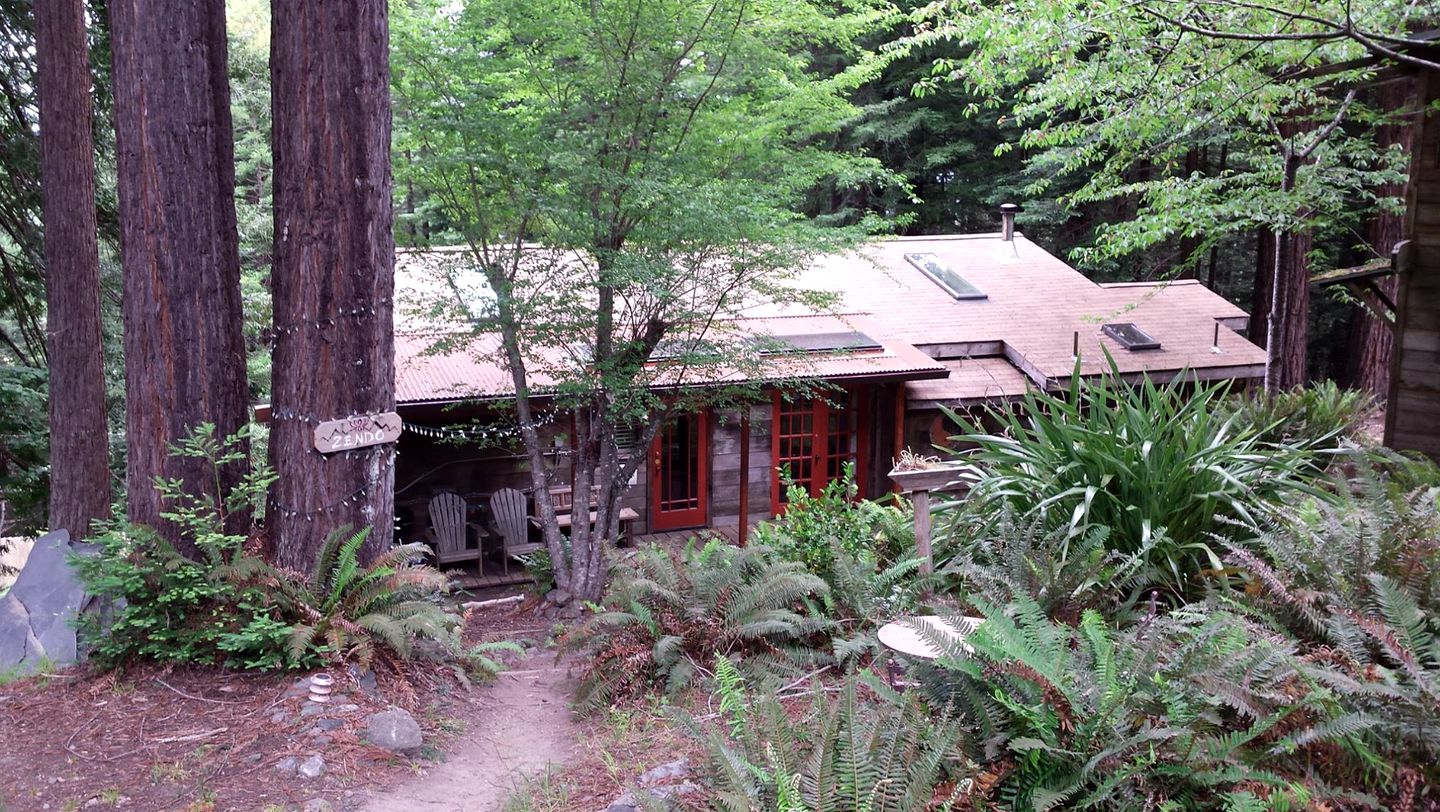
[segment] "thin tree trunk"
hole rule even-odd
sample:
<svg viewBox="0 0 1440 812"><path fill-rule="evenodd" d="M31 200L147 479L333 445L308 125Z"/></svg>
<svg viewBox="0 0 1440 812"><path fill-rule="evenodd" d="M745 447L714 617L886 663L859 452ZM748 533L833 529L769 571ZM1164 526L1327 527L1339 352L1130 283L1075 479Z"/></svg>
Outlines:
<svg viewBox="0 0 1440 812"><path fill-rule="evenodd" d="M1392 323L1365 308L1355 307L1351 319L1351 350L1348 358L1347 383L1354 388L1365 390L1383 398L1388 393L1389 367L1394 335ZM1370 247L1378 257L1389 257L1394 247L1404 236L1404 211L1378 211L1368 225L1367 236ZM1383 150L1398 147L1407 153L1411 151L1414 131L1412 117L1405 115L1382 125L1377 133L1377 147ZM1411 81L1384 85L1379 102L1382 109L1393 112L1413 108L1415 101L1415 86ZM1396 297L1398 282L1394 275L1375 279L1376 285L1394 302ZM1376 193L1382 197L1404 197L1405 183L1396 183L1377 188Z"/></svg>
<svg viewBox="0 0 1440 812"><path fill-rule="evenodd" d="M46 266L50 449L49 527L68 529L75 538L87 537L92 521L110 516L110 492L101 323L90 68L83 0L48 0L34 5L41 138L42 212Z"/></svg>
<svg viewBox="0 0 1440 812"><path fill-rule="evenodd" d="M128 514L131 521L152 525L186 552L194 552L175 527L161 519L162 504L152 484L157 477L179 478L190 493L211 492L216 482L205 461L170 456L170 447L202 423L212 423L223 438L247 424L247 394L234 189L233 139L229 99L224 0L116 0L110 4L119 204L124 290ZM243 460L219 471L219 487L226 492L247 472ZM249 516L232 513L227 530L243 533Z"/></svg>
<svg viewBox="0 0 1440 812"><path fill-rule="evenodd" d="M275 346L272 359L274 415L269 454L278 477L268 517L275 560L284 567L309 568L328 531L344 526L372 528L361 557L367 560L389 546L392 537L394 447L388 444L322 456L313 446L316 423L352 415L390 411L395 407L392 311L394 253L387 8L385 0L339 0L325 3L272 2L272 91L274 167L275 249L272 277Z"/></svg>

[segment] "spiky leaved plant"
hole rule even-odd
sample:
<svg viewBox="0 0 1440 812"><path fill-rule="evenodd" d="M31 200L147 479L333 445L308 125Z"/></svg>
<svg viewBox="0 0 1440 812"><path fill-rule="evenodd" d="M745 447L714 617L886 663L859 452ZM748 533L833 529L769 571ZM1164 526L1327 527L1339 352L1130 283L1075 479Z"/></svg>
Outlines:
<svg viewBox="0 0 1440 812"><path fill-rule="evenodd" d="M1034 389L1015 407L987 409L981 421L951 412L964 433L955 439L977 447L966 459L975 466L974 484L963 510L983 523L1004 517L1007 508L1076 537L1098 526L1109 527L1109 544L1128 555L1143 550L1160 584L1182 595L1195 595L1205 586L1204 576L1223 569L1213 537L1240 538L1298 493L1324 497L1315 481L1330 459L1309 446L1266 442L1259 429L1219 408L1226 387L1189 384L1182 375L1163 387L1146 378L1132 385L1122 379L1112 360L1109 373L1089 379L1073 374L1069 390L1056 394Z"/></svg>
<svg viewBox="0 0 1440 812"><path fill-rule="evenodd" d="M680 555L655 545L641 550L618 570L604 608L568 636L566 648L586 650L592 658L576 695L581 708L599 707L617 697L633 695L657 685L672 693L687 687L698 674L709 673L717 653L730 657L747 670L788 673L827 660L831 621L811 611L813 604L806 602L826 592L826 584L795 562L775 560L761 547L738 548L714 539L698 549L692 541Z"/></svg>
<svg viewBox="0 0 1440 812"><path fill-rule="evenodd" d="M384 552L368 566L361 566L357 556L369 533L368 527L355 532L343 527L328 536L308 577L267 567L233 573L239 579L259 579L275 590L275 595L289 617L294 618L289 644L293 656L315 649L332 661L351 659L368 668L380 645L405 659L411 656L417 640L431 640L453 653L460 617L442 606L437 599L449 589L447 577L432 567L412 563L429 554L427 545L417 543L398 545Z"/></svg>

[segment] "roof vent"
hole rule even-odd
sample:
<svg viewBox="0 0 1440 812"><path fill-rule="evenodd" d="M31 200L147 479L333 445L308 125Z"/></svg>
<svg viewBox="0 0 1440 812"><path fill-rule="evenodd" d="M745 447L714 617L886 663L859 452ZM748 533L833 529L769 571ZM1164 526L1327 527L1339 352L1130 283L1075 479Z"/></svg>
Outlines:
<svg viewBox="0 0 1440 812"><path fill-rule="evenodd" d="M1018 204L1008 203L1004 203L999 208L1002 224L1002 240L1008 242L1013 241L1015 229L1015 215L1023 210Z"/></svg>
<svg viewBox="0 0 1440 812"><path fill-rule="evenodd" d="M989 296L977 288L943 262L934 253L910 253L905 255L906 260L958 300L987 300Z"/></svg>
<svg viewBox="0 0 1440 812"><path fill-rule="evenodd" d="M1157 350L1161 348L1161 343L1133 323L1116 323L1104 325L1102 329L1104 333L1125 348L1132 351L1151 350Z"/></svg>

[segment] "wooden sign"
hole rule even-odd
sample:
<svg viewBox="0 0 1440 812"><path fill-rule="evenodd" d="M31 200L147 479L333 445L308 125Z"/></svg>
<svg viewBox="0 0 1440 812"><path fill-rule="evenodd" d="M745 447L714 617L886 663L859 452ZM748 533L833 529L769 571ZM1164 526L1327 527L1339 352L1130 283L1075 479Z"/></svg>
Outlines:
<svg viewBox="0 0 1440 812"><path fill-rule="evenodd" d="M314 430L314 443L316 450L322 453L332 453L394 442L400 437L403 422L395 411L375 414L361 415L323 422Z"/></svg>

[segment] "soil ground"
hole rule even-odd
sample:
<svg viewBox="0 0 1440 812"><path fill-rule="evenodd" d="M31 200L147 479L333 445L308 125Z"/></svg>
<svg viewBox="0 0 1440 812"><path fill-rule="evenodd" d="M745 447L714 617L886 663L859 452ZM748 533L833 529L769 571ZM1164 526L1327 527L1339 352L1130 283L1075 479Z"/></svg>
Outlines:
<svg viewBox="0 0 1440 812"><path fill-rule="evenodd" d="M423 769L416 777L374 793L359 804L359 812L498 812L514 789L552 767L569 763L574 753L577 734L568 706L572 686L565 667L556 665L554 655L543 651L519 663L478 694L475 721L463 731L441 764Z"/></svg>

